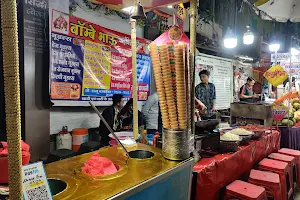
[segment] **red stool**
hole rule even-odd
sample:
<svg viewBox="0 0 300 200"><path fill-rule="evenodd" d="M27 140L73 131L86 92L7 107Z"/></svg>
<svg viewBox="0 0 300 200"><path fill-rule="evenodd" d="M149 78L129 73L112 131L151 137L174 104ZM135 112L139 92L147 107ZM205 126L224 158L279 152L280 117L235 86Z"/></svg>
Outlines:
<svg viewBox="0 0 300 200"><path fill-rule="evenodd" d="M281 188L279 175L275 173L263 171L255 170L251 170L250 175L248 181L250 183L264 187L266 190L267 196L272 198L275 200L281 200L282 198L282 193Z"/></svg>
<svg viewBox="0 0 300 200"><path fill-rule="evenodd" d="M293 193L293 189L292 188L290 185L289 177L288 164L285 162L269 159L264 158L259 164L258 167L259 171L260 170L273 172L279 174L282 192L282 200L289 200Z"/></svg>
<svg viewBox="0 0 300 200"><path fill-rule="evenodd" d="M247 200L267 200L267 197L265 189L262 187L254 185L253 184L238 180L235 181L226 187L226 189L225 193L224 200L234 199Z"/></svg>
<svg viewBox="0 0 300 200"><path fill-rule="evenodd" d="M297 184L296 179L297 181L296 174L297 173L296 171L295 158L291 156L284 155L279 153L273 153L269 155L268 158L275 160L282 161L288 163L289 167L289 171L290 185L293 186L294 195L296 194Z"/></svg>
<svg viewBox="0 0 300 200"><path fill-rule="evenodd" d="M299 188L300 186L300 151L289 149L283 148L278 151L278 153L294 157L295 159L296 168L297 174L296 172L297 180L297 184Z"/></svg>

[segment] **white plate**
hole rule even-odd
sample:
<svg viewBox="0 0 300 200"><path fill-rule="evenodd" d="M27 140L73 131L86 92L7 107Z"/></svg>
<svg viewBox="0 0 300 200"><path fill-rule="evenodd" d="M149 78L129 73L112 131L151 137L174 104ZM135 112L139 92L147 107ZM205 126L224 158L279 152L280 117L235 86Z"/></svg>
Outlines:
<svg viewBox="0 0 300 200"><path fill-rule="evenodd" d="M134 138L133 131L124 131L120 132L115 132L115 135L119 138L117 139L123 140L127 138L135 139ZM115 139L112 134L109 134L109 136L110 138Z"/></svg>

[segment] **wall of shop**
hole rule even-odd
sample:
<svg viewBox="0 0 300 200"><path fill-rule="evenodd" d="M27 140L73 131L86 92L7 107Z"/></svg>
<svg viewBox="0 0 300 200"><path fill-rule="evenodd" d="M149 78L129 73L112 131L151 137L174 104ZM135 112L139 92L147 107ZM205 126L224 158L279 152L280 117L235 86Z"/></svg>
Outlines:
<svg viewBox="0 0 300 200"><path fill-rule="evenodd" d="M34 161L49 154L49 150L48 146L50 141L49 135L50 123L50 116L49 83L47 80L49 79L49 55L48 32L48 1L46 1L46 7L38 6L30 1L18 1L18 14L22 15L23 21L19 23L20 28L19 31L22 36L19 41L20 55L20 72L24 71L24 81L21 76L21 83L25 88L21 87L21 92L25 92L24 97L26 97L22 101L25 111L25 123L22 123L22 128L25 124L25 141L31 146L32 160Z"/></svg>

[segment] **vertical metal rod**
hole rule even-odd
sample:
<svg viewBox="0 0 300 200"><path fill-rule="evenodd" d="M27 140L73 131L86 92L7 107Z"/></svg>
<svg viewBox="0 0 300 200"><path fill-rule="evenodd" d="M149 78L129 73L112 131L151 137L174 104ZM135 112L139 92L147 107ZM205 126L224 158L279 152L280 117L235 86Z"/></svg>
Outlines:
<svg viewBox="0 0 300 200"><path fill-rule="evenodd" d="M137 91L138 87L137 78L137 71L136 67L137 59L136 38L136 20L135 20L131 18L130 20L131 30L131 34L132 58L132 89L133 107L133 127L134 139L137 140L138 138L138 104Z"/></svg>
<svg viewBox="0 0 300 200"><path fill-rule="evenodd" d="M289 74L289 89L288 93L290 93L292 90L292 78L291 74L292 60L292 55L290 51L290 59ZM289 122L290 118L290 112L291 106L290 104L291 100L289 97L288 102L288 123ZM288 127L290 127L290 123L289 123L288 124Z"/></svg>
<svg viewBox="0 0 300 200"><path fill-rule="evenodd" d="M99 111L91 101L89 103L97 114L102 121L105 125L106 127L113 136L117 141L121 147L122 147L126 154L129 159L129 154L124 145L123 145L115 134L113 130L109 125L105 119Z"/></svg>
<svg viewBox="0 0 300 200"><path fill-rule="evenodd" d="M196 18L197 12L196 14L197 8L197 0L191 0L190 3L190 50L192 58L191 59L192 62L190 63L191 69L190 68L191 78L191 103L191 128L192 134L195 134L195 122L194 118L195 110L195 104L194 100L195 96L195 68L194 61L195 63L196 44Z"/></svg>

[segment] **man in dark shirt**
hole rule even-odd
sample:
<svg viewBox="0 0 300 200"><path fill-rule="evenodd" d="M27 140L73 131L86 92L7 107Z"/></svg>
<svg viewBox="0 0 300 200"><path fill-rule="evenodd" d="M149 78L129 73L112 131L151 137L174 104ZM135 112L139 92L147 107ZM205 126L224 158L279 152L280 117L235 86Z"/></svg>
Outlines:
<svg viewBox="0 0 300 200"><path fill-rule="evenodd" d="M124 104L123 99L123 95L119 94L114 94L112 98L113 104L113 105L106 108L102 113L103 118L104 118L110 127L115 131L116 131L119 125L118 116L119 113ZM109 136L110 132L102 121L100 121L99 133L100 133L102 145L107 146L109 145L109 140L110 140Z"/></svg>
<svg viewBox="0 0 300 200"><path fill-rule="evenodd" d="M259 99L259 95L255 94L254 95L253 88L253 87L255 83L255 81L252 77L248 77L247 79L247 83L243 86L240 89L240 102L255 103Z"/></svg>
<svg viewBox="0 0 300 200"><path fill-rule="evenodd" d="M202 102L206 107L207 108L206 113L201 115L202 120L215 119L216 119L216 113L215 115L216 107L216 91L215 86L214 84L209 82L209 78L210 74L209 71L205 70L202 70L199 74L201 82L201 83L196 86L195 90L195 94L196 98Z"/></svg>

